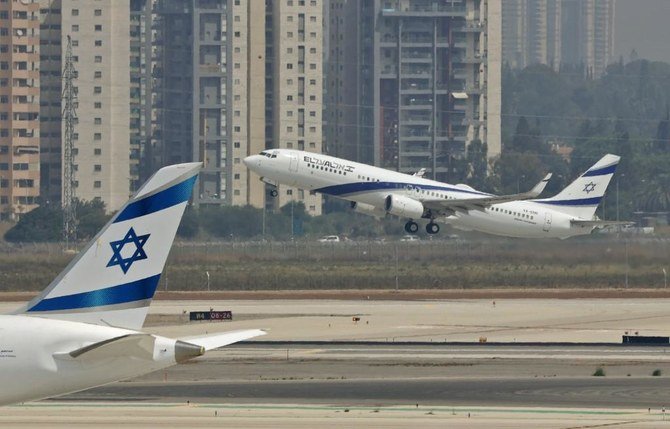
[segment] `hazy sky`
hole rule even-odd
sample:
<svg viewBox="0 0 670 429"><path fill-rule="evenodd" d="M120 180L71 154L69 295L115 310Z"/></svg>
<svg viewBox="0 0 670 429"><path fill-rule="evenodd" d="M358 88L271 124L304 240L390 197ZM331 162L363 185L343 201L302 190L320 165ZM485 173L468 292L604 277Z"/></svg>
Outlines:
<svg viewBox="0 0 670 429"><path fill-rule="evenodd" d="M631 50L635 48L640 58L670 62L670 0L617 0L616 7L614 49L616 58L622 55L627 62Z"/></svg>

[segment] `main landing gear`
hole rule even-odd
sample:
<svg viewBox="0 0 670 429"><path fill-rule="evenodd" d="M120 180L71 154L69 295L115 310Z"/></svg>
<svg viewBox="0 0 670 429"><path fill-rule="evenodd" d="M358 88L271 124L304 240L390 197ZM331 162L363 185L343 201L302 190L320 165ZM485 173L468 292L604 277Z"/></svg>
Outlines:
<svg viewBox="0 0 670 429"><path fill-rule="evenodd" d="M410 234L415 234L418 232L419 226L417 223L411 220L405 224L405 231Z"/></svg>
<svg viewBox="0 0 670 429"><path fill-rule="evenodd" d="M429 234L436 234L439 232L440 228L438 224L431 221L431 222L426 225L426 232Z"/></svg>

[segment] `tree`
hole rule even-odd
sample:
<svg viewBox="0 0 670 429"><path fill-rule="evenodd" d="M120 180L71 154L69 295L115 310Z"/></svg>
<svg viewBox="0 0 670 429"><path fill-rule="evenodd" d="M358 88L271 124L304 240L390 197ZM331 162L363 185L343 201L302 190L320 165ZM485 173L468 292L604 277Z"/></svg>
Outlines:
<svg viewBox="0 0 670 429"><path fill-rule="evenodd" d="M56 207L49 205L43 205L21 216L19 222L6 232L4 237L7 241L14 242L52 242L61 240L63 223L62 211L60 207Z"/></svg>

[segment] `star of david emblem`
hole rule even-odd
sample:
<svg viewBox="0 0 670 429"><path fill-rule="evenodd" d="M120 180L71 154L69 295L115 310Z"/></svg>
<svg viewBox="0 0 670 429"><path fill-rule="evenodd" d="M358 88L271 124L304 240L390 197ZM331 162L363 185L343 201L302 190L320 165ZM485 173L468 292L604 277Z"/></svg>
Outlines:
<svg viewBox="0 0 670 429"><path fill-rule="evenodd" d="M596 186L597 185L592 182L591 182L587 184L584 189L583 192L585 192L588 194L594 190Z"/></svg>
<svg viewBox="0 0 670 429"><path fill-rule="evenodd" d="M143 247L151 234L137 236L132 226L123 239L110 242L110 246L112 247L113 255L106 267L111 267L116 265L120 266L124 274L126 274L131 266L135 261L148 259ZM131 256L127 257L124 257L123 251L126 244L132 244L134 245L135 249Z"/></svg>

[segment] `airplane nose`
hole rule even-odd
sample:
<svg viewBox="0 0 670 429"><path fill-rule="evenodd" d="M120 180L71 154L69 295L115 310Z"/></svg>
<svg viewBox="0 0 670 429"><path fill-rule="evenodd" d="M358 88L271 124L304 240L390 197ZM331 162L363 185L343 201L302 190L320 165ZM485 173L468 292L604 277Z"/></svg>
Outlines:
<svg viewBox="0 0 670 429"><path fill-rule="evenodd" d="M253 160L256 156L257 155L253 155L251 156L246 157L243 159L243 163L249 168L252 166Z"/></svg>

